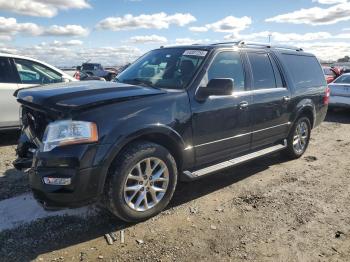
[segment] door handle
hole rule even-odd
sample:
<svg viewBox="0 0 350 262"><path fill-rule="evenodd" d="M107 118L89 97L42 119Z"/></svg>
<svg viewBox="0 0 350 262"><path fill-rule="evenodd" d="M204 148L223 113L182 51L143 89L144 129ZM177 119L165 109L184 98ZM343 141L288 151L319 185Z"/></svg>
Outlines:
<svg viewBox="0 0 350 262"><path fill-rule="evenodd" d="M239 107L240 109L244 109L248 107L249 105L250 104L246 101L243 101L239 103Z"/></svg>
<svg viewBox="0 0 350 262"><path fill-rule="evenodd" d="M287 103L288 102L292 99L288 96L284 96L283 98L283 102Z"/></svg>

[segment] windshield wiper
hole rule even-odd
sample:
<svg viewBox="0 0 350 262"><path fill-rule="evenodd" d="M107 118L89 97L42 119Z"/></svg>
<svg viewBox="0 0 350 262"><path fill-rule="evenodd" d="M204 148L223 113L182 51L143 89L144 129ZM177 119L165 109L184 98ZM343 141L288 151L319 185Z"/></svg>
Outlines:
<svg viewBox="0 0 350 262"><path fill-rule="evenodd" d="M142 85L148 87L157 88L158 90L158 88L154 86L152 82L144 79L138 78L135 78L131 79L125 79L121 81L119 79L116 81L129 84L133 84Z"/></svg>

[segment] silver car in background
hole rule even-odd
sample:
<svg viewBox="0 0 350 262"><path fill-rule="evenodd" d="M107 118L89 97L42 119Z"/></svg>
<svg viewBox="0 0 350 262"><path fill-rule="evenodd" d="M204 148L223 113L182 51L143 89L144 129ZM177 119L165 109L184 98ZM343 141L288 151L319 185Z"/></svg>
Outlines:
<svg viewBox="0 0 350 262"><path fill-rule="evenodd" d="M17 89L22 88L40 85L44 85L54 83L75 81L77 80L62 71L48 64L31 58L5 53L0 53L0 130L9 129L15 129L19 127L19 106L13 94Z"/></svg>
<svg viewBox="0 0 350 262"><path fill-rule="evenodd" d="M330 101L329 106L332 107L346 108L350 108L350 73L346 73L337 78L335 81L329 84L330 92Z"/></svg>

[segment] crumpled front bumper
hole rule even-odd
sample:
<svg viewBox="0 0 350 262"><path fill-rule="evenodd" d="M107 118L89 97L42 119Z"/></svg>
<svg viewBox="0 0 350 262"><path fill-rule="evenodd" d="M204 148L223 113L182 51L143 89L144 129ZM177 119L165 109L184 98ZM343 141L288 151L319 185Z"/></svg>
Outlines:
<svg viewBox="0 0 350 262"><path fill-rule="evenodd" d="M42 152L34 148L35 147L29 138L24 134L22 134L17 149L18 158L13 163L16 168L22 170L26 168L29 176L29 183L35 197L46 209L53 209L71 207L78 207L96 201L99 197L103 189L104 181L104 175L107 171L103 166L101 161L97 161L96 157L100 152L104 152L110 146L106 145L90 144L73 145L56 148L49 152ZM69 178L71 183L66 185L58 185L46 184L43 179L47 177L54 178Z"/></svg>
<svg viewBox="0 0 350 262"><path fill-rule="evenodd" d="M95 201L98 199L98 190L100 169L97 167L93 168L89 168L78 170L67 168L37 168L39 169L32 168L29 172L29 182L33 192L34 197L47 209L52 209L82 206ZM71 178L72 183L69 185L48 185L43 182L43 178L47 176L54 177L67 178L67 177Z"/></svg>

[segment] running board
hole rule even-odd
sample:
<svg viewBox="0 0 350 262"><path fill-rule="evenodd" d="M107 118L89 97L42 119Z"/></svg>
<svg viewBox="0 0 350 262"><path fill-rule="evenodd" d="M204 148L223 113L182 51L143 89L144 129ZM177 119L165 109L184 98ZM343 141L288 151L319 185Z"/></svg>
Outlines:
<svg viewBox="0 0 350 262"><path fill-rule="evenodd" d="M184 171L184 180L193 180L203 176L206 175L231 167L235 166L260 157L285 149L287 146L287 142L288 141L284 140L283 144L280 144L267 148L261 150L245 155L229 160L220 163L201 169L192 172L188 171Z"/></svg>

